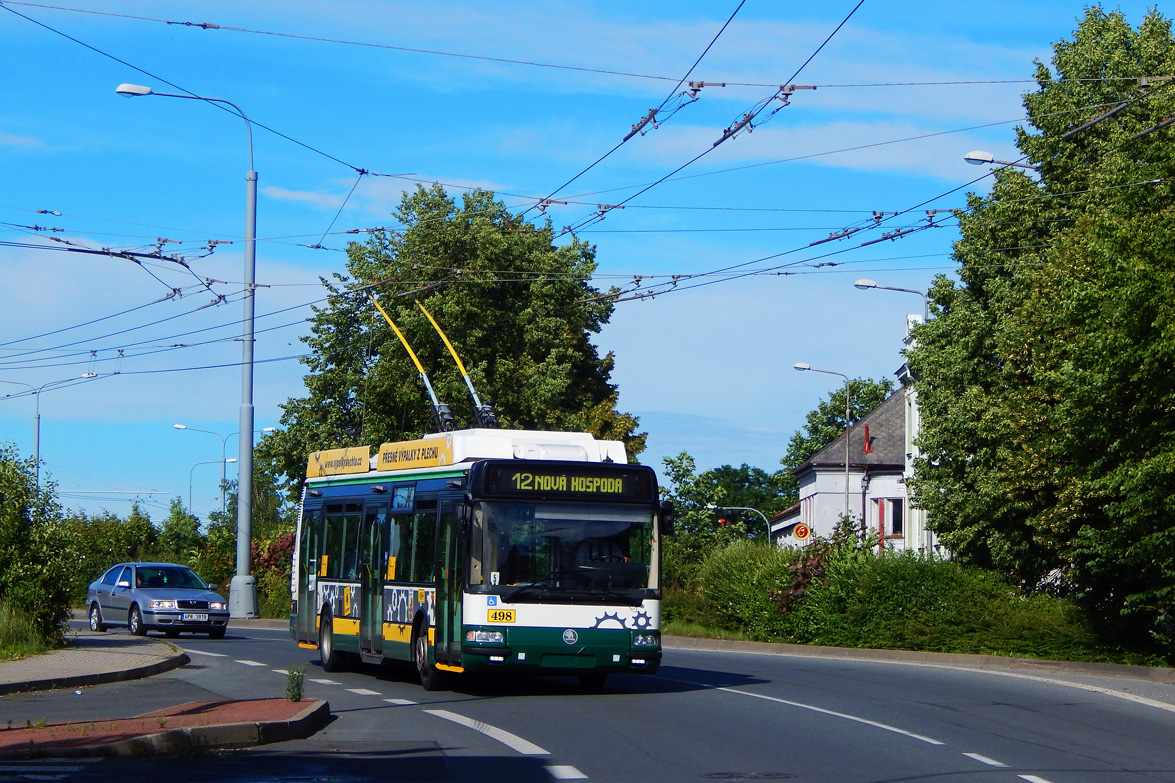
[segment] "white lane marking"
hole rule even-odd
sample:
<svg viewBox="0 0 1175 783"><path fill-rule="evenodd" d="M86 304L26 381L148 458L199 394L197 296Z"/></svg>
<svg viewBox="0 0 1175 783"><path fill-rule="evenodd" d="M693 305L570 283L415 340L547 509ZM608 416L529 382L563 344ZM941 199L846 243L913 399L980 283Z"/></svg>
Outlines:
<svg viewBox="0 0 1175 783"><path fill-rule="evenodd" d="M1007 767L1008 765L977 753L971 753L963 753L963 755L979 762L994 767Z"/></svg>
<svg viewBox="0 0 1175 783"><path fill-rule="evenodd" d="M573 766L559 765L554 765L544 767L553 778L562 780L575 779L587 779L588 777Z"/></svg>
<svg viewBox="0 0 1175 783"><path fill-rule="evenodd" d="M341 684L335 681L329 679L315 678L310 678L309 681L317 684L336 685Z"/></svg>
<svg viewBox="0 0 1175 783"><path fill-rule="evenodd" d="M897 727L856 716L779 698L726 687L718 687L717 690L757 698L787 705L871 726L912 738L934 745L945 745L941 741L901 729Z"/></svg>
<svg viewBox="0 0 1175 783"><path fill-rule="evenodd" d="M506 745L517 752L524 755L549 755L548 751L518 736L506 731L446 710L425 710L425 712L467 727L484 734Z"/></svg>
<svg viewBox="0 0 1175 783"><path fill-rule="evenodd" d="M229 657L225 654L198 650L187 648L183 648L186 653L214 657Z"/></svg>
<svg viewBox="0 0 1175 783"><path fill-rule="evenodd" d="M270 670L281 675L288 675L289 673L287 670L275 669Z"/></svg>
<svg viewBox="0 0 1175 783"><path fill-rule="evenodd" d="M377 696L381 695L379 692L367 689L361 688L348 688L347 691L358 695L367 696Z"/></svg>
<svg viewBox="0 0 1175 783"><path fill-rule="evenodd" d="M1044 778L1034 775L1019 775L1020 778L1031 783L1051 783L1050 781Z"/></svg>
<svg viewBox="0 0 1175 783"><path fill-rule="evenodd" d="M405 706L416 705L418 702L413 701L405 699L393 698L386 698L382 700L393 705L401 706Z"/></svg>
<svg viewBox="0 0 1175 783"><path fill-rule="evenodd" d="M266 664L260 662L244 659L238 659L234 661L247 666L256 667L262 667L266 665Z"/></svg>

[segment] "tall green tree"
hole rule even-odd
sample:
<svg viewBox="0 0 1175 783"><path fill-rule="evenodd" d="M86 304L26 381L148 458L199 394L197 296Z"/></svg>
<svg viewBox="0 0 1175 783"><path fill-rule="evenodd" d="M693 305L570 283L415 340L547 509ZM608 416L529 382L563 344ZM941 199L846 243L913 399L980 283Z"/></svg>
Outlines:
<svg viewBox="0 0 1175 783"><path fill-rule="evenodd" d="M967 560L1014 574L1027 586L1054 585L1079 597L1107 629L1144 631L1168 643L1175 642L1170 609L1175 589L1175 447L1169 435L1175 423L1175 212L1170 184L1175 168L1170 129L1151 130L1175 112L1175 82L1147 78L1175 75L1175 47L1169 22L1155 10L1134 30L1120 13L1090 7L1071 40L1056 43L1051 66L1036 63L1037 91L1025 96L1028 124L1017 131L1017 144L1040 174L999 170L989 197L969 196L968 209L958 212L962 237L955 245L959 282L938 278L932 290L936 318L917 329L909 361L916 378L923 423L914 496L944 544Z"/></svg>
<svg viewBox="0 0 1175 783"><path fill-rule="evenodd" d="M463 361L482 400L492 400L504 427L592 432L599 437L624 440L632 457L643 451L645 434L637 432L637 418L616 410L618 390L610 381L612 355L600 356L590 339L609 320L613 304L588 282L595 268L593 247L575 239L557 246L550 222L537 226L517 218L491 193L479 190L464 194L459 204L436 185L406 194L395 216L404 228L374 232L366 242L350 245L347 275L335 275L326 305L313 314L305 397L290 399L284 406L283 430L263 440L258 455L295 483L303 476L309 451L420 437L430 426L429 400L412 360L368 298L373 295L406 337L442 401L450 405L460 425L471 423L472 402L463 380L441 339L415 303L421 302L441 325Z"/></svg>

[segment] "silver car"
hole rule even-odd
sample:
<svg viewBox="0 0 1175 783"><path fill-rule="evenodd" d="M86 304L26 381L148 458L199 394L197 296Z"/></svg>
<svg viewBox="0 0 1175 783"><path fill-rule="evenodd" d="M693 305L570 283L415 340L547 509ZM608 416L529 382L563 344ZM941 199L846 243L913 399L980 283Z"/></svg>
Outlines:
<svg viewBox="0 0 1175 783"><path fill-rule="evenodd" d="M125 624L132 634L143 636L149 630L163 631L168 637L176 637L182 632L206 633L216 640L226 635L229 613L226 600L216 593L216 585L208 585L188 566L164 563L123 563L114 566L89 586L86 601L91 631L102 632L109 626Z"/></svg>

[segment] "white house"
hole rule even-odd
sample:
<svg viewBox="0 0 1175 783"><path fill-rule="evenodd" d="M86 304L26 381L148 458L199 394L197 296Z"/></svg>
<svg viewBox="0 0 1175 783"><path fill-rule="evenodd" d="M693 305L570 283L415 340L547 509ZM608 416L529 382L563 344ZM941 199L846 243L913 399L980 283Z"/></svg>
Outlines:
<svg viewBox="0 0 1175 783"><path fill-rule="evenodd" d="M839 437L795 471L800 485L799 502L772 520L773 540L783 544L805 543L813 536L830 537L840 519L846 515L873 532L877 531L886 549L915 549L932 552L936 545L933 533L925 528L925 513L909 505L906 481L913 475L913 461L917 455L914 443L918 433L918 411L915 391L907 368L903 365L896 374L902 386L848 431L848 481L846 494L846 433Z"/></svg>

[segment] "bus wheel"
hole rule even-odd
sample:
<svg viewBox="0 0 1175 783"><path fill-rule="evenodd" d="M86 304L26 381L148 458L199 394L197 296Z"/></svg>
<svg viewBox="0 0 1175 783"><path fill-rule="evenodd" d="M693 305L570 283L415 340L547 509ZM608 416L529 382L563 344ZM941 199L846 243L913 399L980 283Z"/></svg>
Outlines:
<svg viewBox="0 0 1175 783"><path fill-rule="evenodd" d="M318 643L322 667L325 672L334 672L343 671L346 666L342 652L334 650L333 643L332 622L331 615L328 611L323 613L320 620L319 629Z"/></svg>
<svg viewBox="0 0 1175 783"><path fill-rule="evenodd" d="M428 661L428 654L427 629L420 628L413 642L413 657L424 691L434 691L443 689L444 679L444 674Z"/></svg>
<svg viewBox="0 0 1175 783"><path fill-rule="evenodd" d="M603 691L605 687L608 674L605 672L593 672L584 674L578 676L583 690L588 693L599 693Z"/></svg>

